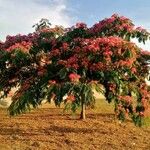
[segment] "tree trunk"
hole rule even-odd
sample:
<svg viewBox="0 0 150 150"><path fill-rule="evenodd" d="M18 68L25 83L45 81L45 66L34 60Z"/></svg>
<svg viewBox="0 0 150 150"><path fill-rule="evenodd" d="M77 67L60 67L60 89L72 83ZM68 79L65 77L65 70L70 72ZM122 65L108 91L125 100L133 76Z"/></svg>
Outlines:
<svg viewBox="0 0 150 150"><path fill-rule="evenodd" d="M86 120L85 113L85 103L83 101L81 105L81 110L80 119L84 120L85 118Z"/></svg>

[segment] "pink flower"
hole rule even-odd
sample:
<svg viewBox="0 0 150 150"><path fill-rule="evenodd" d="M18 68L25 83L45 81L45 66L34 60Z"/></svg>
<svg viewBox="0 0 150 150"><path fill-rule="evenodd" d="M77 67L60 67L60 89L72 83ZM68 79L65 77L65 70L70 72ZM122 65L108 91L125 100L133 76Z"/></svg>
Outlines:
<svg viewBox="0 0 150 150"><path fill-rule="evenodd" d="M85 23L79 22L77 23L76 24L76 28L80 28L84 29L88 27L87 26Z"/></svg>
<svg viewBox="0 0 150 150"><path fill-rule="evenodd" d="M48 83L52 85L56 84L56 81L54 80L49 80Z"/></svg>
<svg viewBox="0 0 150 150"><path fill-rule="evenodd" d="M141 27L137 27L136 30L139 32L147 32L146 29L145 29Z"/></svg>
<svg viewBox="0 0 150 150"><path fill-rule="evenodd" d="M71 94L67 96L66 101L69 101L74 102L75 100L75 96Z"/></svg>
<svg viewBox="0 0 150 150"><path fill-rule="evenodd" d="M109 84L109 89L110 91L114 91L116 87L116 84L112 83Z"/></svg>
<svg viewBox="0 0 150 150"><path fill-rule="evenodd" d="M112 51L106 51L102 54L105 56L111 56L113 54Z"/></svg>
<svg viewBox="0 0 150 150"><path fill-rule="evenodd" d="M142 50L141 53L143 55L150 55L150 52L148 51L146 51Z"/></svg>
<svg viewBox="0 0 150 150"><path fill-rule="evenodd" d="M61 54L59 49L53 49L50 53L50 57L59 56L61 55L59 54Z"/></svg>
<svg viewBox="0 0 150 150"><path fill-rule="evenodd" d="M67 50L69 47L68 43L64 42L66 43L63 43L63 46L62 46L64 50Z"/></svg>
<svg viewBox="0 0 150 150"><path fill-rule="evenodd" d="M134 73L138 72L137 71L135 67L133 67L132 69L131 67L131 72Z"/></svg>
<svg viewBox="0 0 150 150"><path fill-rule="evenodd" d="M78 82L81 77L81 76L75 73L71 73L69 76L69 79L73 82Z"/></svg>
<svg viewBox="0 0 150 150"><path fill-rule="evenodd" d="M127 103L126 104L130 105L133 101L133 98L130 96L121 96L117 97L122 101Z"/></svg>
<svg viewBox="0 0 150 150"><path fill-rule="evenodd" d="M140 111L142 112L139 112L139 115L142 117L144 117L144 112Z"/></svg>
<svg viewBox="0 0 150 150"><path fill-rule="evenodd" d="M23 41L20 43L16 43L5 50L7 51L8 51L8 52L16 49L20 50L24 52L29 52L30 48L32 47L32 43L30 42Z"/></svg>

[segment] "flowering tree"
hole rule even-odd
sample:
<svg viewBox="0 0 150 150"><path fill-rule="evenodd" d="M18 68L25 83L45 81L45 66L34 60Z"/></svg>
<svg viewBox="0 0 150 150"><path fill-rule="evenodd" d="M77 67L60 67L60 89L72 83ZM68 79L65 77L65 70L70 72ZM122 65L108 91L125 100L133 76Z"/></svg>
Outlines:
<svg viewBox="0 0 150 150"><path fill-rule="evenodd" d="M12 97L12 103L8 109L11 115L19 114L36 107L45 99L49 102L53 99L57 107L60 106L62 102L65 104L65 108L70 108L74 113L79 106L81 109L81 119L85 119L85 106L93 106L95 103L95 98L93 93L93 89L100 93L104 94L108 102L114 102L115 108L115 112L119 119L125 121L126 115L130 116L136 125L141 125L144 113L148 106L150 96L149 89L145 82L145 79L148 74L148 67L149 53L143 51L134 43L130 40L134 38L143 43L149 38L149 33L140 27L135 27L131 20L125 17L116 14L103 20L89 28L83 23L78 23L73 27L65 29L58 26L51 28L48 26L36 28L36 32L28 35L18 35L13 37L9 36L7 37L5 42L0 44L0 84L1 98L7 97L10 91L13 87L17 87L17 90Z"/></svg>

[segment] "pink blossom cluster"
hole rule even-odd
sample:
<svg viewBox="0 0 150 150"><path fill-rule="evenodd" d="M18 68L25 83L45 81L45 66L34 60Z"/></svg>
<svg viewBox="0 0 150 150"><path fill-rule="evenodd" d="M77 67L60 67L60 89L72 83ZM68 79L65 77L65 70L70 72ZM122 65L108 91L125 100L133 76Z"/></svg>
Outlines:
<svg viewBox="0 0 150 150"><path fill-rule="evenodd" d="M90 31L93 33L96 33L103 32L104 28L106 31L106 29L110 32L107 34L115 32L122 31L132 32L134 29L134 25L131 20L123 16L119 16L118 14L115 14L113 15L109 18L107 18L103 20L98 23L97 23L91 27ZM117 21L117 26L116 24Z"/></svg>
<svg viewBox="0 0 150 150"><path fill-rule="evenodd" d="M54 57L58 58L58 59L57 63L66 67L67 68L73 68L77 70L77 69L84 68L90 69L92 71L103 70L107 70L111 67L115 69L124 67L132 68L132 73L136 72L136 71L135 67L133 70L134 62L135 62L137 57L138 57L138 52L137 48L134 44L124 40L122 38L110 36L111 37L107 37L90 39L77 38L72 40L72 43L74 43L74 45L73 49L70 49L69 43L64 42L61 46L56 48L54 47L50 52L50 56L51 60ZM128 53L131 53L132 57L128 56L124 56L129 50L130 52ZM63 58L60 56L65 56L63 55L67 55ZM114 59L114 55L116 58L118 59Z"/></svg>
<svg viewBox="0 0 150 150"><path fill-rule="evenodd" d="M20 50L24 52L27 52L28 53L32 46L32 43L30 42L23 41L20 43L16 43L8 48L7 47L6 51L10 52L14 50Z"/></svg>
<svg viewBox="0 0 150 150"><path fill-rule="evenodd" d="M33 34L23 35L19 34L15 36L8 36L6 37L6 41L1 44L0 45L0 49L1 49L5 50L14 45L17 43L20 43L24 41L24 42L28 42L35 43L38 37L39 36L35 33L31 33Z"/></svg>

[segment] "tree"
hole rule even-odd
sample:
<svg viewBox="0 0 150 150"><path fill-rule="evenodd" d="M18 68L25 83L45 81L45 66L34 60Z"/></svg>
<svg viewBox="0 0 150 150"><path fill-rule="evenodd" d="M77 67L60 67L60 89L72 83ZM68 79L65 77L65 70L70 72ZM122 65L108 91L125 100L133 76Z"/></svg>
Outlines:
<svg viewBox="0 0 150 150"><path fill-rule="evenodd" d="M17 35L17 36L7 38L5 42L0 45L0 84L1 98L6 97L13 86L19 88L14 94L12 98L12 103L8 109L11 115L23 113L32 108L36 108L45 98L49 103L52 98L57 106L60 106L62 102L65 103L65 109L70 108L74 113L78 107L81 107L81 119L85 119L85 106L93 106L95 103L95 98L93 93L93 89L105 95L106 99L109 103L114 102L116 114L120 120L124 121L127 114L131 117L135 124L141 126L144 113L148 106L150 96L149 89L145 82L145 78L148 74L148 60L150 59L149 54L143 52L135 43L131 42L131 39L135 38L144 43L149 39L149 33L144 29L140 27L135 27L131 20L125 17L114 14L114 15L99 22L89 28L83 23L78 23L73 27L66 29L57 26L53 28L47 27L26 36Z"/></svg>

